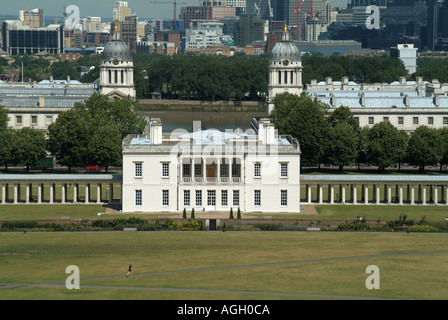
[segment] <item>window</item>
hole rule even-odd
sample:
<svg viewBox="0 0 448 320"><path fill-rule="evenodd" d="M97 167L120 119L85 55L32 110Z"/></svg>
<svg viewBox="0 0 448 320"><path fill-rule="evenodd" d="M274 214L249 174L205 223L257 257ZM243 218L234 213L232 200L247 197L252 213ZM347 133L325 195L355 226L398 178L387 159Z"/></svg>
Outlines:
<svg viewBox="0 0 448 320"><path fill-rule="evenodd" d="M16 116L16 124L18 125L22 125L22 116Z"/></svg>
<svg viewBox="0 0 448 320"><path fill-rule="evenodd" d="M233 190L233 206L239 206L239 190Z"/></svg>
<svg viewBox="0 0 448 320"><path fill-rule="evenodd" d="M135 206L141 206L142 204L142 190L135 190Z"/></svg>
<svg viewBox="0 0 448 320"><path fill-rule="evenodd" d="M117 85L118 81L118 72L116 69L114 72L114 80L116 81L114 81Z"/></svg>
<svg viewBox="0 0 448 320"><path fill-rule="evenodd" d="M228 191L226 190L221 190L221 206L225 206L224 207L228 205Z"/></svg>
<svg viewBox="0 0 448 320"><path fill-rule="evenodd" d="M207 193L207 206L216 206L216 191L214 190L208 190Z"/></svg>
<svg viewBox="0 0 448 320"><path fill-rule="evenodd" d="M37 125L37 116L31 116L31 124L33 125Z"/></svg>
<svg viewBox="0 0 448 320"><path fill-rule="evenodd" d="M444 125L448 125L448 117L443 117L443 123Z"/></svg>
<svg viewBox="0 0 448 320"><path fill-rule="evenodd" d="M194 167L195 168L194 171L195 177L199 177L202 176L202 171L201 173L202 165L200 164L195 164Z"/></svg>
<svg viewBox="0 0 448 320"><path fill-rule="evenodd" d="M135 163L135 177L142 177L142 163Z"/></svg>
<svg viewBox="0 0 448 320"><path fill-rule="evenodd" d="M419 118L417 117L413 117L413 123L414 125L418 125L419 123Z"/></svg>
<svg viewBox="0 0 448 320"><path fill-rule="evenodd" d="M52 116L46 116L46 123L47 125L51 124L53 120L52 121Z"/></svg>
<svg viewBox="0 0 448 320"><path fill-rule="evenodd" d="M191 177L191 165L189 164L183 164L183 176L186 177Z"/></svg>
<svg viewBox="0 0 448 320"><path fill-rule="evenodd" d="M374 118L373 117L369 117L368 119L368 123L371 125L375 124L374 123Z"/></svg>
<svg viewBox="0 0 448 320"><path fill-rule="evenodd" d="M281 177L288 177L288 165L287 163L283 163L280 165L280 169Z"/></svg>
<svg viewBox="0 0 448 320"><path fill-rule="evenodd" d="M294 84L294 73L292 70L290 73L291 77L290 78L290 83L293 84Z"/></svg>
<svg viewBox="0 0 448 320"><path fill-rule="evenodd" d="M162 206L168 206L169 204L169 190L162 190Z"/></svg>
<svg viewBox="0 0 448 320"><path fill-rule="evenodd" d="M228 177L228 165L226 164L221 164L220 169L220 176L223 177Z"/></svg>
<svg viewBox="0 0 448 320"><path fill-rule="evenodd" d="M196 197L195 202L196 206L202 206L202 191L200 190L196 190L195 195L196 193Z"/></svg>
<svg viewBox="0 0 448 320"><path fill-rule="evenodd" d="M281 206L287 206L287 190L281 190L281 196L280 200L281 200L280 202Z"/></svg>
<svg viewBox="0 0 448 320"><path fill-rule="evenodd" d="M108 73L109 79L109 83L112 83L112 72L110 69Z"/></svg>
<svg viewBox="0 0 448 320"><path fill-rule="evenodd" d="M389 117L383 117L383 122L388 123L389 121Z"/></svg>
<svg viewBox="0 0 448 320"><path fill-rule="evenodd" d="M261 204L261 190L254 190L254 206L260 206Z"/></svg>
<svg viewBox="0 0 448 320"><path fill-rule="evenodd" d="M355 121L359 124L359 117L354 117Z"/></svg>
<svg viewBox="0 0 448 320"><path fill-rule="evenodd" d="M281 84L282 82L281 75L281 71L278 71L278 83Z"/></svg>
<svg viewBox="0 0 448 320"><path fill-rule="evenodd" d="M169 163L162 163L162 177L169 177Z"/></svg>
<svg viewBox="0 0 448 320"><path fill-rule="evenodd" d="M404 123L404 118L402 117L398 117L398 123L399 125L403 125Z"/></svg>
<svg viewBox="0 0 448 320"><path fill-rule="evenodd" d="M184 206L190 206L190 190L184 190Z"/></svg>
<svg viewBox="0 0 448 320"><path fill-rule="evenodd" d="M122 69L121 74L121 82L123 85L124 81L124 72Z"/></svg>
<svg viewBox="0 0 448 320"><path fill-rule="evenodd" d="M428 125L433 125L434 123L434 118L432 117L428 117Z"/></svg>
<svg viewBox="0 0 448 320"><path fill-rule="evenodd" d="M259 163L255 163L254 166L254 176L257 177L261 177L261 164Z"/></svg>

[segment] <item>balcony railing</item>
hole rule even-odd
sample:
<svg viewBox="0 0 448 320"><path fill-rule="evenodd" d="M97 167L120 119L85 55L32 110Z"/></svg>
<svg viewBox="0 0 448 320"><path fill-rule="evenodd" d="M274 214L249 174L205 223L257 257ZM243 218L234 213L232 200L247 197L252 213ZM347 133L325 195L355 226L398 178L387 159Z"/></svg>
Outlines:
<svg viewBox="0 0 448 320"><path fill-rule="evenodd" d="M182 177L181 181L185 184L189 184L196 183L198 184L203 183L211 183L209 184L216 183L241 183L242 181L241 177L206 177L205 179L202 177Z"/></svg>

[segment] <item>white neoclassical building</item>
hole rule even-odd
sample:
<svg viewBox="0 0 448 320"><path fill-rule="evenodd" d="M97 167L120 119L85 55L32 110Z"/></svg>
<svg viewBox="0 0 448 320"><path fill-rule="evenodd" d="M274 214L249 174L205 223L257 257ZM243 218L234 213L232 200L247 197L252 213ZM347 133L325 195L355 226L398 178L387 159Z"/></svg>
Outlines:
<svg viewBox="0 0 448 320"><path fill-rule="evenodd" d="M136 92L134 86L134 68L133 59L127 45L119 39L119 34L117 30L115 30L114 39L105 46L100 63L100 83L99 88L101 94L108 95L114 98L122 98L127 96L136 97Z"/></svg>
<svg viewBox="0 0 448 320"><path fill-rule="evenodd" d="M201 130L200 123L195 122L193 132L188 132L184 130L176 131L167 136L162 133L162 125L160 119L151 119L147 133L142 136L128 136L123 143L123 163L122 204L123 212L182 212L184 208L190 212L193 208L197 211L229 212L231 208L245 212L285 212L296 213L300 212L300 150L298 142L290 136L278 136L272 123L267 119L262 119L257 122L256 129L243 132L236 130Z"/></svg>

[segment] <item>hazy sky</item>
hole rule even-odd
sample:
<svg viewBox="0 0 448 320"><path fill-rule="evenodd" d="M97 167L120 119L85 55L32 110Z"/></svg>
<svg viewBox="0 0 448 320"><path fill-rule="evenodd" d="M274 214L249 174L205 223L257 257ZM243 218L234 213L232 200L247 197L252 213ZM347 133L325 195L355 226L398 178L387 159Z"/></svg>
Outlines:
<svg viewBox="0 0 448 320"><path fill-rule="evenodd" d="M0 15L18 15L19 10L24 10L28 5L30 9L39 8L43 9L46 16L62 16L64 4L71 5L77 5L80 9L80 13L81 17L90 16L112 17L112 10L115 0L12 0L0 0ZM140 18L172 18L173 14L173 0L128 0L129 6ZM198 5L199 0L177 0L177 17L181 6L189 5ZM334 5L345 5L348 0L329 0ZM167 4L155 4L150 2L167 2Z"/></svg>

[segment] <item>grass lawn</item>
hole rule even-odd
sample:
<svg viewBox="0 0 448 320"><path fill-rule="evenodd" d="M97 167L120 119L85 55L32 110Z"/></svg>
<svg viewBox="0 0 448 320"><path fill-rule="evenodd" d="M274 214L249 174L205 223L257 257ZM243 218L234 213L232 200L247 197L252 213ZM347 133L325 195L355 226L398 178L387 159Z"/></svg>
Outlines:
<svg viewBox="0 0 448 320"><path fill-rule="evenodd" d="M336 299L351 296L360 297L414 299L448 299L448 277L446 273L448 266L448 253L444 252L419 255L405 255L382 257L377 255L442 251L446 250L447 234L367 233L250 232L141 232L135 233L113 232L81 233L0 233L0 283L38 283L58 281L62 286L46 286L7 288L0 289L0 299L88 299L179 299L183 300L196 299L308 299L294 294L334 295ZM80 268L81 290L67 290L64 285L67 275L64 270L71 264ZM380 290L368 290L364 284L368 276L365 272L368 265L377 265L380 270ZM127 267L132 262L134 269L134 278L126 278ZM357 259L318 261L312 259L359 257ZM196 292L195 290L211 290L211 292ZM203 268L222 268L207 270L196 270ZM190 289L193 291L175 291L178 289ZM219 290L230 290L234 292L224 293ZM296 262L285 264L275 264L282 262ZM97 288L87 286L102 286Z"/></svg>
<svg viewBox="0 0 448 320"><path fill-rule="evenodd" d="M315 206L318 213L318 219L328 219L353 220L357 217L364 217L368 220L380 220L385 221L397 219L400 215L407 215L407 219L413 219L416 221L420 221L425 215L426 221L443 222L444 218L448 217L448 207L444 206L437 206L407 205L403 206L395 205L330 205L326 206Z"/></svg>
<svg viewBox="0 0 448 320"><path fill-rule="evenodd" d="M72 219L102 219L127 218L136 216L142 218L156 218L159 214L125 214L121 213L104 215L98 216L98 213L104 213L105 209L102 205L78 204L58 204L48 205L44 204L38 205L31 204L27 205L22 205L0 205L0 220L59 220L63 217L69 217ZM163 214L168 217L171 215Z"/></svg>

